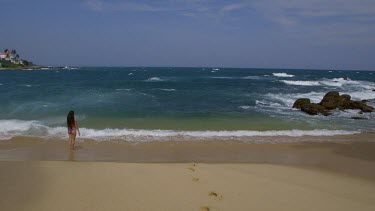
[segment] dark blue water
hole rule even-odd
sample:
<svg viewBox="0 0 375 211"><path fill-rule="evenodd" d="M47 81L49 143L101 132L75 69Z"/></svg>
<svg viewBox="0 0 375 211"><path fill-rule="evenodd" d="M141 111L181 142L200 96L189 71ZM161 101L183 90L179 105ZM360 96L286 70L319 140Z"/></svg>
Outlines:
<svg viewBox="0 0 375 211"><path fill-rule="evenodd" d="M316 116L312 117L291 108L296 99L302 97L310 98L314 102L319 102L327 91L336 90L343 94L349 94L355 99L368 99L370 105L374 105L375 93L375 72L362 71L314 70L239 69L229 68L118 68L96 67L90 68L43 70L18 70L0 71L0 128L0 135L5 138L18 135L51 136L64 133L66 114L71 110L75 111L80 126L85 128L87 136L131 136L144 134L155 135L155 130L172 131L210 131L236 131L240 134L250 135L255 131L316 130L373 131L375 127L374 114L358 114L358 111L336 112L330 117ZM355 120L351 117L360 117L364 120Z"/></svg>

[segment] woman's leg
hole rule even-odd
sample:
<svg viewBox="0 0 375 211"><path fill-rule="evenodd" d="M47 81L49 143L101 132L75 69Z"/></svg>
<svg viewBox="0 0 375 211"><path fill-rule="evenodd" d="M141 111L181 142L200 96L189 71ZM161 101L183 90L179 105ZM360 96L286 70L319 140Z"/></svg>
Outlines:
<svg viewBox="0 0 375 211"><path fill-rule="evenodd" d="M69 147L71 150L74 149L73 135L74 134L69 134Z"/></svg>
<svg viewBox="0 0 375 211"><path fill-rule="evenodd" d="M76 137L76 133L73 133L72 136L72 148L74 151L74 146Z"/></svg>

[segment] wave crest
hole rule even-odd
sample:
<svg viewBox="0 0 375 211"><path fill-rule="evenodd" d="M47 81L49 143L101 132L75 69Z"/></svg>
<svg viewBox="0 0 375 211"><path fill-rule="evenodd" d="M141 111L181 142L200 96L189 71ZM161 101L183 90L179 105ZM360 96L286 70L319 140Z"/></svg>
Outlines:
<svg viewBox="0 0 375 211"><path fill-rule="evenodd" d="M284 73L273 73L272 72L273 76L278 77L294 77L295 75Z"/></svg>
<svg viewBox="0 0 375 211"><path fill-rule="evenodd" d="M100 141L107 140L142 141L169 140L205 140L209 139L222 140L232 139L234 138L242 140L251 137L266 137L283 136L290 137L313 136L324 136L347 135L357 134L361 131L331 130L280 130L258 131L249 130L219 131L190 131L168 130L155 130L133 129L113 129L109 128L105 129L80 128L81 134L80 138L87 139L92 139ZM68 137L66 127L51 127L44 125L38 121L8 120L0 120L0 139L3 140L18 136L25 136L45 138L58 138L65 139Z"/></svg>
<svg viewBox="0 0 375 211"><path fill-rule="evenodd" d="M153 77L146 80L146 81L150 82L154 82L163 81L163 80L157 77Z"/></svg>

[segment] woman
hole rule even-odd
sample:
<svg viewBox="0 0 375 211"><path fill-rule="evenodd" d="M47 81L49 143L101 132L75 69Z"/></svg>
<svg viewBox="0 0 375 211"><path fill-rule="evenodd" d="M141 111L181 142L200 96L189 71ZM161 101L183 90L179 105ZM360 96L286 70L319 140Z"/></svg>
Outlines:
<svg viewBox="0 0 375 211"><path fill-rule="evenodd" d="M74 146L76 135L76 131L78 131L78 135L80 136L80 132L78 127L77 122L74 116L74 111L70 111L68 114L67 119L67 123L69 138L70 149L73 150L74 150Z"/></svg>

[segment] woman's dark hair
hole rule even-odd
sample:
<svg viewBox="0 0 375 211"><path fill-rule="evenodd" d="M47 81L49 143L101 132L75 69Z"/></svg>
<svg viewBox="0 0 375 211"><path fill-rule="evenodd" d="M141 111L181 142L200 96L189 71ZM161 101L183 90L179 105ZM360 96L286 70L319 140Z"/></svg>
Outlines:
<svg viewBox="0 0 375 211"><path fill-rule="evenodd" d="M69 128L73 128L75 123L74 120L74 111L70 111L68 114L67 119L67 127Z"/></svg>

